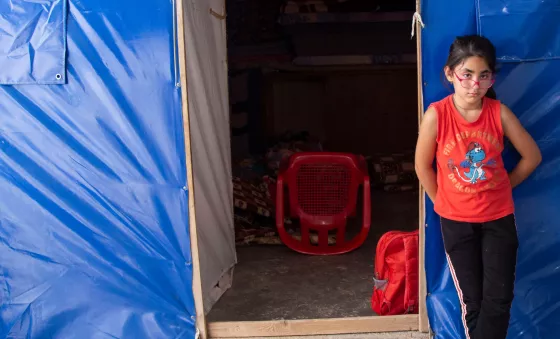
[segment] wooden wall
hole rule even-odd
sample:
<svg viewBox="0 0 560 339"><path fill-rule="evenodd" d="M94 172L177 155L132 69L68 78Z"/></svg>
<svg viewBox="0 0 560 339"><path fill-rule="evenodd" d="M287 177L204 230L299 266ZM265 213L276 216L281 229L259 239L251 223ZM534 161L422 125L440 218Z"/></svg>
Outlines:
<svg viewBox="0 0 560 339"><path fill-rule="evenodd" d="M287 130L306 130L322 139L328 150L363 154L388 153L410 151L414 149L417 136L417 110L416 69L412 67L395 69L302 73L281 73L269 75L267 81L264 129L268 135L277 135Z"/></svg>

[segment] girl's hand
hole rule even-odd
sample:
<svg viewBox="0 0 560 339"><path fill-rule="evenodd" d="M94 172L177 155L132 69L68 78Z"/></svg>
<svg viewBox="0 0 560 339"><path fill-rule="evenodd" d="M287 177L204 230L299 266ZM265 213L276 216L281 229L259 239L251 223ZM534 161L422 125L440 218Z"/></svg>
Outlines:
<svg viewBox="0 0 560 339"><path fill-rule="evenodd" d="M501 105L501 117L504 134L511 142L522 158L518 164L509 175L512 188L515 187L525 180L537 167L542 162L542 155L536 143L529 133L525 129L510 109L506 105Z"/></svg>

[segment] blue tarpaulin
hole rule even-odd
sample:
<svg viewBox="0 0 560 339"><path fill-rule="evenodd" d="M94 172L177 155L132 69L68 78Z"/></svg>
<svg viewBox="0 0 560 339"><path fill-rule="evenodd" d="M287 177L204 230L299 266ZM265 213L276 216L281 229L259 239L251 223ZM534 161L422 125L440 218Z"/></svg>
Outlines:
<svg viewBox="0 0 560 339"><path fill-rule="evenodd" d="M173 31L174 14L172 0L145 1L121 0L3 0L0 6L0 78L27 84L0 87L0 338L195 338L191 255L189 238L184 141L180 89L176 87ZM63 84L47 85L42 83L51 72L64 75Z"/></svg>
<svg viewBox="0 0 560 339"><path fill-rule="evenodd" d="M0 3L0 84L0 151L0 338L195 338L194 310L183 124L174 45L174 14L172 0L133 1L129 0L11 0ZM502 65L496 88L499 99L511 107L541 147L544 160L538 171L514 192L519 233L521 242L510 338L544 339L560 337L560 266L558 225L560 192L560 126L560 32L558 28L559 0L424 0L421 13L426 24L423 34L423 93L426 106L448 94L440 79L448 48L456 35L483 33L495 41ZM438 218L428 200L426 206L426 267L430 324L437 339L463 338L458 298L444 256ZM511 168L519 158L510 146L503 156Z"/></svg>
<svg viewBox="0 0 560 339"><path fill-rule="evenodd" d="M66 41L67 5L66 0L44 0L38 1L13 0L0 2L0 84L50 84L63 83L65 79Z"/></svg>
<svg viewBox="0 0 560 339"><path fill-rule="evenodd" d="M560 198L560 86L560 60L556 60L560 54L560 1L556 0L424 0L422 4L422 15L426 25L422 37L423 94L425 106L450 94L441 82L441 74L449 47L456 35L481 34L488 36L496 44L498 57L502 63L497 79L496 90L499 99L511 108L541 148L544 162L527 181L514 190L517 223L520 243L514 305L508 338L543 339L560 337L560 291L557 287L560 282L560 235L558 202ZM427 301L430 323L437 339L465 338L457 294L445 259L438 216L434 212L432 203L426 197L426 270L429 295ZM504 152L505 166L513 167L520 157L509 145Z"/></svg>

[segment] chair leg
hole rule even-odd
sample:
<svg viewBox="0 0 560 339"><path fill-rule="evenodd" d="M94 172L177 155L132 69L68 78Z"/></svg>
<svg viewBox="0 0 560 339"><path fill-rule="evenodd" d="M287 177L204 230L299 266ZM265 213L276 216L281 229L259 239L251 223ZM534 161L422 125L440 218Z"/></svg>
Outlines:
<svg viewBox="0 0 560 339"><path fill-rule="evenodd" d="M329 240L328 233L328 229L322 229L318 231L318 246L323 249L325 249L329 247Z"/></svg>
<svg viewBox="0 0 560 339"><path fill-rule="evenodd" d="M346 238L345 240L346 234L346 224L342 225L344 226L339 227L337 231L337 235L336 242L337 246L344 246L346 242Z"/></svg>
<svg viewBox="0 0 560 339"><path fill-rule="evenodd" d="M310 230L309 227L302 222L301 221L300 226L301 242L303 246L307 246L311 244Z"/></svg>

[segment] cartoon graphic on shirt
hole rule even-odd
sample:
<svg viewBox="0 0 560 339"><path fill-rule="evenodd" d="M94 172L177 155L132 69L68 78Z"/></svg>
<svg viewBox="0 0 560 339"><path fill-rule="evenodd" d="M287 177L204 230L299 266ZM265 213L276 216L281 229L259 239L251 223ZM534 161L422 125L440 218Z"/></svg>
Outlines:
<svg viewBox="0 0 560 339"><path fill-rule="evenodd" d="M478 142L471 142L468 146L468 150L465 157L465 160L461 162L460 166L469 170L464 172L462 176L458 168L451 158L448 162L448 166L450 170L456 172L457 176L466 183L475 184L481 181L487 180L486 175L486 171L482 168L489 166L494 166L496 162L494 159L489 159L488 161L484 162L486 158L486 153Z"/></svg>

